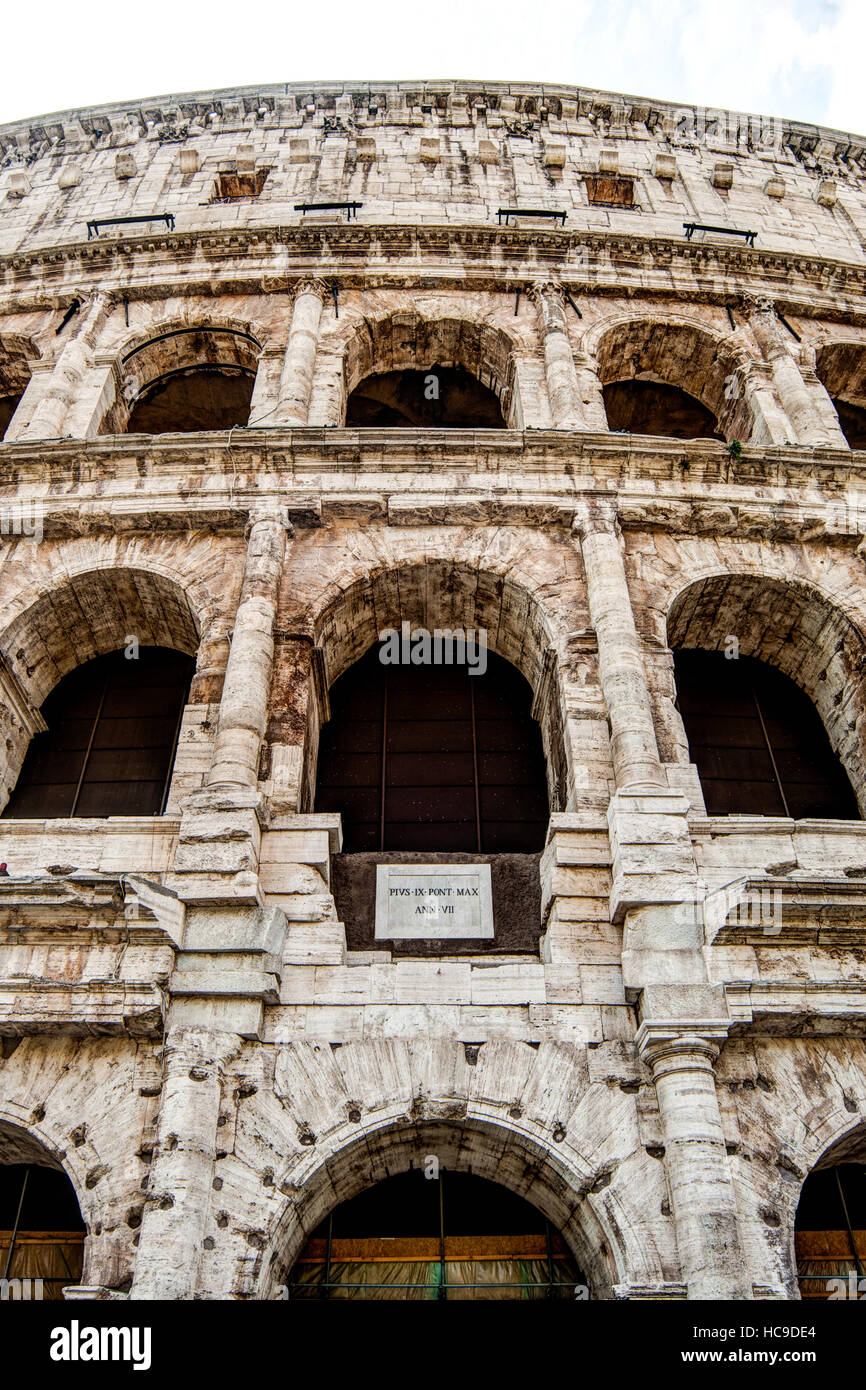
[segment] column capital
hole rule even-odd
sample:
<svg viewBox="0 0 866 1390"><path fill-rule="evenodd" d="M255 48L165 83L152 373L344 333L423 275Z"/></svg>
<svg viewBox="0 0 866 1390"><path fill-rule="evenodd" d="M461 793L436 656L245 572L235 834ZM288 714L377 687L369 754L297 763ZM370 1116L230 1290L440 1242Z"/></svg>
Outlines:
<svg viewBox="0 0 866 1390"><path fill-rule="evenodd" d="M561 332L567 335L567 325L565 311L565 293L562 284L549 280L528 282L526 292L536 305L542 318L545 333Z"/></svg>
<svg viewBox="0 0 866 1390"><path fill-rule="evenodd" d="M290 296L293 302L305 295L315 295L323 304L330 293L330 286L323 280L317 277L304 277L295 282L290 291Z"/></svg>
<svg viewBox="0 0 866 1390"><path fill-rule="evenodd" d="M614 498L600 496L583 498L575 508L572 526L572 531L581 539L588 534L604 534L611 535L619 539L621 534L617 503Z"/></svg>
<svg viewBox="0 0 866 1390"><path fill-rule="evenodd" d="M770 296L750 293L742 293L740 300L743 311L750 317L754 314L770 314L775 316L775 302Z"/></svg>
<svg viewBox="0 0 866 1390"><path fill-rule="evenodd" d="M640 1057L652 1070L655 1077L672 1072L695 1070L710 1071L728 1035L728 1022L716 1020L689 1020L685 1021L645 1021L640 1024L635 1039Z"/></svg>
<svg viewBox="0 0 866 1390"><path fill-rule="evenodd" d="M201 1080L214 1072L221 1072L239 1055L243 1042L239 1035L227 1032L218 1032L207 1028L182 1026L169 1029L163 1046L166 1066L176 1070L189 1068L189 1080Z"/></svg>
<svg viewBox="0 0 866 1390"><path fill-rule="evenodd" d="M244 531L245 539L249 540L253 528L263 523L271 523L281 526L290 538L294 535L294 528L289 516L288 508L277 504L255 503L249 509L248 516Z"/></svg>

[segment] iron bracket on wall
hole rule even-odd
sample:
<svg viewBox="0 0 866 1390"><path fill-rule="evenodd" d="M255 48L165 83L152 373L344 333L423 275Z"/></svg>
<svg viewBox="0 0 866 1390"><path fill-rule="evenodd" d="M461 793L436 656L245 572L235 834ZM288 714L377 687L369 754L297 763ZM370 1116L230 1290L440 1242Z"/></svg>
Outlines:
<svg viewBox="0 0 866 1390"><path fill-rule="evenodd" d="M500 208L497 213L499 225L503 224L505 218L505 225L509 226L509 219L513 217L534 217L546 219L557 219L564 228L567 212L547 209L526 209L520 208L506 209Z"/></svg>
<svg viewBox="0 0 866 1390"><path fill-rule="evenodd" d="M757 232L748 230L689 222L684 222L683 225L687 240L691 240L695 231L702 231L737 236L742 236L750 247L754 249Z"/></svg>
<svg viewBox="0 0 866 1390"><path fill-rule="evenodd" d="M108 226L135 224L154 222L164 222L169 231L173 231L175 226L175 219L173 213L126 216L108 218L102 218L88 221L87 225L88 231L88 240L99 234L99 229Z"/></svg>
<svg viewBox="0 0 866 1390"><path fill-rule="evenodd" d="M347 221L357 217L357 210L361 208L363 204L355 201L347 202L329 202L303 203L294 205L294 209L304 214L310 211L345 210L347 214Z"/></svg>

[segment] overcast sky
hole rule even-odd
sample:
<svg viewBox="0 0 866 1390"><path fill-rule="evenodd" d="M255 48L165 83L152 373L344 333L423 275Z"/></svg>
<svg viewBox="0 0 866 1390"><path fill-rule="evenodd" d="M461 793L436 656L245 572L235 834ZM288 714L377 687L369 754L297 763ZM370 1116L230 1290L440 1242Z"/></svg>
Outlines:
<svg viewBox="0 0 866 1390"><path fill-rule="evenodd" d="M559 83L793 118L865 133L866 0L527 0L319 0L315 3L221 0L195 5L188 0L151 0L134 6L113 0L49 1L24 4L3 0L0 15L0 122L112 101L256 83L454 78Z"/></svg>

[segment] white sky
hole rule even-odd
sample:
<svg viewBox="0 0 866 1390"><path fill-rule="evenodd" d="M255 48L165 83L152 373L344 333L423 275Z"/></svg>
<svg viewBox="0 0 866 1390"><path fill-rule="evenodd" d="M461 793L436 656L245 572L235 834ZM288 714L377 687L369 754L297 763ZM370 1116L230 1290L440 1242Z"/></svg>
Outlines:
<svg viewBox="0 0 866 1390"><path fill-rule="evenodd" d="M310 0L209 1L148 0L138 5L111 0L46 0L24 4L3 0L0 6L0 122L103 103L172 93L261 83L442 78L560 83L798 119L865 134L866 0L520 0Z"/></svg>

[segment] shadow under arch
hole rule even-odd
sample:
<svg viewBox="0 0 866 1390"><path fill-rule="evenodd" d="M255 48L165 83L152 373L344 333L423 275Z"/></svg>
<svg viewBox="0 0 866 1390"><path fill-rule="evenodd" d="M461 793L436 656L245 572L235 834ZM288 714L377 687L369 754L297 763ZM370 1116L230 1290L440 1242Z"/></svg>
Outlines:
<svg viewBox="0 0 866 1390"><path fill-rule="evenodd" d="M818 348L816 355L816 373L824 386L836 410L840 425L850 447L857 450L866 448L866 341L856 339L852 340L829 342Z"/></svg>
<svg viewBox="0 0 866 1390"><path fill-rule="evenodd" d="M491 324L460 317L436 316L426 317L415 310L365 318L357 325L344 350L344 385L345 401L368 378L403 372L429 372L436 366L469 374L497 399L502 418L507 427L514 427L514 341L504 330ZM481 427L491 427L486 410Z"/></svg>
<svg viewBox="0 0 866 1390"><path fill-rule="evenodd" d="M82 1283L82 1272L87 1263L88 1228L84 1216L78 1184L49 1143L14 1121L8 1120L0 1114L0 1275L12 1279L43 1279L45 1298L55 1301L60 1300L62 1286Z"/></svg>
<svg viewBox="0 0 866 1390"><path fill-rule="evenodd" d="M723 653L732 636L736 638L740 655L756 658L783 673L804 691L817 711L834 752L845 771L856 796L861 816L866 812L866 720L862 707L862 683L866 662L866 639L851 618L815 586L752 573L725 572L697 579L680 590L671 602L667 619L667 647Z"/></svg>
<svg viewBox="0 0 866 1390"><path fill-rule="evenodd" d="M311 1233L336 1207L374 1185L413 1166L422 1169L428 1156L435 1156L441 1169L489 1178L529 1202L542 1213L562 1237L589 1282L591 1299L611 1299L614 1285L624 1279L626 1253L619 1238L627 1222L617 1232L595 1210L587 1194L593 1177L569 1169L563 1160L526 1133L499 1122L479 1118L431 1119L389 1122L363 1132L304 1173L282 1173L282 1191L289 1183L295 1189L272 1229L268 1243L271 1254L260 1283L258 1298L270 1299L286 1278Z"/></svg>
<svg viewBox="0 0 866 1390"><path fill-rule="evenodd" d="M31 340L17 335L3 335L0 339L0 442L2 442L6 431L26 389L31 377L29 363L42 355Z"/></svg>
<svg viewBox="0 0 866 1390"><path fill-rule="evenodd" d="M739 389L732 393L725 384L737 375L737 360L724 335L689 320L643 315L606 322L587 336L586 347L595 359L607 404L611 388L630 382L638 383L651 395L651 385L677 389L703 409L703 422L695 411L698 430L719 438L749 440L754 421L738 376ZM648 410L657 417L664 413L664 400L623 403L628 409L636 409L638 416Z"/></svg>

